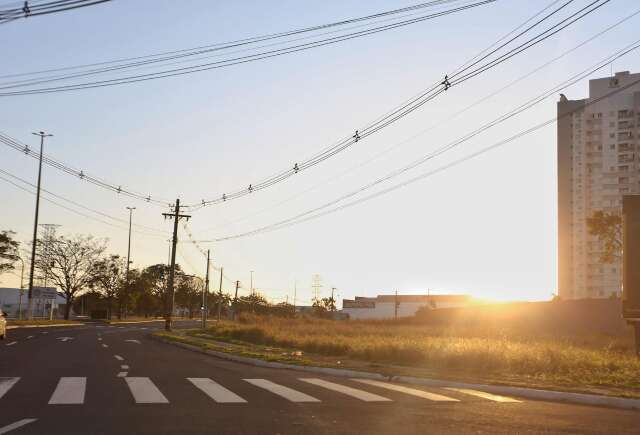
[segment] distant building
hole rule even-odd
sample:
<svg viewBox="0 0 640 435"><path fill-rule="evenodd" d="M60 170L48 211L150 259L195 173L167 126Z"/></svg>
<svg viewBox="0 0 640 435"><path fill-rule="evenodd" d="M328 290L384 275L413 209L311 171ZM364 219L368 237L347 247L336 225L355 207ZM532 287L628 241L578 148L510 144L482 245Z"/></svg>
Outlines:
<svg viewBox="0 0 640 435"><path fill-rule="evenodd" d="M66 303L66 299L58 294L56 288L52 287L33 287L33 316L36 318L50 318L53 310L53 318L62 317ZM28 295L28 290L15 288L0 288L0 308L3 312L7 313L9 318L19 318L19 311L21 310L23 319L27 319Z"/></svg>
<svg viewBox="0 0 640 435"><path fill-rule="evenodd" d="M463 307L468 305L471 297L466 295L379 295L376 297L355 297L355 299L343 299L341 312L346 314L352 319L381 319L394 318L396 314L396 304L397 306L397 317L412 317L421 307L427 307L431 309Z"/></svg>
<svg viewBox="0 0 640 435"><path fill-rule="evenodd" d="M640 120L640 83L632 84L640 79L640 75L627 72L618 72L614 76L589 81L589 98L580 100L569 100L562 94L557 106L558 118L557 127L558 198L558 292L561 299L604 298L621 292L621 263L619 259L612 264L602 264L600 257L603 247L602 243L588 234L587 219L597 210L620 213L622 195L640 193L640 166L639 159L640 143L638 139ZM591 102L607 95L617 89L621 91L587 106Z"/></svg>

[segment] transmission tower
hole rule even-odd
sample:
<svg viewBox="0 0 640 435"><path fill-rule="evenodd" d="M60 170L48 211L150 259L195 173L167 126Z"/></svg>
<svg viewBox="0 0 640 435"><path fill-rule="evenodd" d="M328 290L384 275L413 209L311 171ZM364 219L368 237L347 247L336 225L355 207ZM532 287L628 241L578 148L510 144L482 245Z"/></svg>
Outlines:
<svg viewBox="0 0 640 435"><path fill-rule="evenodd" d="M322 289L321 277L319 274L316 274L312 275L312 292L313 300L318 300L320 297L321 287Z"/></svg>

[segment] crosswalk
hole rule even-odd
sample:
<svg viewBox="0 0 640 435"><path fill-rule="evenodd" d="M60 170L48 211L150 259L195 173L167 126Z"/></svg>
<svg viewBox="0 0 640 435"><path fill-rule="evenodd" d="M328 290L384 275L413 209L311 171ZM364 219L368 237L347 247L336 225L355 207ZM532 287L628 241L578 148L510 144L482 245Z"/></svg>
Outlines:
<svg viewBox="0 0 640 435"><path fill-rule="evenodd" d="M356 400L364 402L391 402L398 399L386 397L385 392L431 402L447 402L456 403L471 399L499 403L521 403L517 399L472 389L458 388L442 388L435 392L394 383L367 379L346 379L338 382L317 378L288 378L297 385L293 387L267 379L247 378L240 381L254 387L256 391L265 391L288 401L296 403L322 403L320 391L335 393L349 400ZM51 405L81 405L85 403L87 389L92 383L85 377L60 377L47 403ZM130 393L130 397L135 404L169 404L170 400L153 381L150 377L118 376L115 381L124 383ZM216 403L225 403L246 404L251 401L246 388L239 394L210 378L188 377L183 381ZM17 377L0 378L0 408L2 404L2 399L14 388L19 388L21 378ZM362 387L375 390L375 393L355 386ZM315 391L305 392L307 388L315 389Z"/></svg>

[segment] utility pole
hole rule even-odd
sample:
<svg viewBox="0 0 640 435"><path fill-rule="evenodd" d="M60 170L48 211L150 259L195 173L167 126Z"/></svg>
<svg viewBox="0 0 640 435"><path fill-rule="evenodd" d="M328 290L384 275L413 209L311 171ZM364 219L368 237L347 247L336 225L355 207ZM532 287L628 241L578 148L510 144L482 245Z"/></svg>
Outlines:
<svg viewBox="0 0 640 435"><path fill-rule="evenodd" d="M41 137L40 145L39 164L37 183L36 202L32 249L28 294L28 311L27 316L30 321L33 317L33 286L35 266L36 257L37 235L39 211L40 190L41 182L44 138L54 136L41 131L33 134Z"/></svg>
<svg viewBox="0 0 640 435"><path fill-rule="evenodd" d="M180 202L177 198L173 213L163 213L164 218L174 219L174 224L172 241L171 258L167 290L167 294L165 300L165 330L171 331L172 325L174 290L175 266L176 249L177 241L178 221L183 218L189 220L190 215L180 215Z"/></svg>
<svg viewBox="0 0 640 435"><path fill-rule="evenodd" d="M208 310L206 297L208 296L209 292L209 280L210 250L207 250L206 276L205 279L205 288L203 289L202 304L202 328L205 329L206 327L207 314Z"/></svg>
<svg viewBox="0 0 640 435"><path fill-rule="evenodd" d="M293 312L295 316L296 310L296 306L297 288L297 280L295 280L294 283L294 288L293 305Z"/></svg>
<svg viewBox="0 0 640 435"><path fill-rule="evenodd" d="M398 292L396 289L395 294L395 302L394 307L395 305L394 319L397 320L398 316L398 308L399 304L398 299Z"/></svg>
<svg viewBox="0 0 640 435"><path fill-rule="evenodd" d="M19 308L18 312L19 320L22 320L22 301L24 290L24 269L25 265L24 260L22 257L18 257L22 264L21 271L20 289L19 292Z"/></svg>
<svg viewBox="0 0 640 435"><path fill-rule="evenodd" d="M219 291L218 304L217 319L219 322L221 320L221 316L222 298L223 294L222 293L222 289L223 271L223 267L221 267L220 272Z"/></svg>
<svg viewBox="0 0 640 435"><path fill-rule="evenodd" d="M336 289L335 287L332 287L331 298L331 302L333 306L333 308L336 308L337 310L336 303L336 302L334 298L334 293Z"/></svg>
<svg viewBox="0 0 640 435"><path fill-rule="evenodd" d="M129 224L128 241L127 258L125 278L125 295L129 294L128 293L129 287L129 271L131 262L130 258L131 246L132 219L132 213L137 207L127 207L125 208L129 210ZM127 310L126 303L127 298L125 298L125 309L124 315L126 319L127 314Z"/></svg>
<svg viewBox="0 0 640 435"><path fill-rule="evenodd" d="M250 280L250 285L251 295L253 296L254 293L253 280L254 271L252 269L250 272L251 277Z"/></svg>

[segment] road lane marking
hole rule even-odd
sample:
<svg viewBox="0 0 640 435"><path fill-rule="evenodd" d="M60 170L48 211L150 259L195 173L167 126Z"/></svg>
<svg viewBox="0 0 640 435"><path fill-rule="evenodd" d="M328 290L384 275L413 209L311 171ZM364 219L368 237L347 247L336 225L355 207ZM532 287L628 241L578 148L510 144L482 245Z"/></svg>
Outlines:
<svg viewBox="0 0 640 435"><path fill-rule="evenodd" d="M41 334L48 334L48 332L46 331L41 331Z"/></svg>
<svg viewBox="0 0 640 435"><path fill-rule="evenodd" d="M7 346L11 346L16 344L18 342L14 341L5 345Z"/></svg>
<svg viewBox="0 0 640 435"><path fill-rule="evenodd" d="M20 377L9 377L5 378L0 378L0 398L2 398L20 379Z"/></svg>
<svg viewBox="0 0 640 435"><path fill-rule="evenodd" d="M117 373L117 377L127 377L128 373L129 372L124 371Z"/></svg>
<svg viewBox="0 0 640 435"><path fill-rule="evenodd" d="M55 390L48 403L51 404L83 404L85 395L86 385L86 377L61 377Z"/></svg>
<svg viewBox="0 0 640 435"><path fill-rule="evenodd" d="M169 403L168 399L164 396L148 377L124 377L125 380L133 396L136 403Z"/></svg>
<svg viewBox="0 0 640 435"><path fill-rule="evenodd" d="M27 339L31 339L35 337L33 336L27 336Z"/></svg>
<svg viewBox="0 0 640 435"><path fill-rule="evenodd" d="M474 396L497 402L508 403L521 403L521 401L508 397L496 395L480 391L469 389L446 387L447 390L453 391Z"/></svg>
<svg viewBox="0 0 640 435"><path fill-rule="evenodd" d="M66 342L70 340L72 340L75 338L73 337L57 337L57 340L60 340L62 342Z"/></svg>
<svg viewBox="0 0 640 435"><path fill-rule="evenodd" d="M368 402L375 402L390 401L392 400L372 393L342 385L315 378L300 378L299 380L332 390Z"/></svg>
<svg viewBox="0 0 640 435"><path fill-rule="evenodd" d="M142 343L138 340L134 339L128 339L126 340L125 341L125 342L129 342L137 344L141 344Z"/></svg>
<svg viewBox="0 0 640 435"><path fill-rule="evenodd" d="M115 359L120 360L118 361L123 361L124 359L124 358L118 355L114 355Z"/></svg>
<svg viewBox="0 0 640 435"><path fill-rule="evenodd" d="M106 344L102 344L103 349L104 348L108 348L108 345Z"/></svg>
<svg viewBox="0 0 640 435"><path fill-rule="evenodd" d="M0 435L5 434L11 431L36 421L38 419L30 418L26 418L0 428Z"/></svg>
<svg viewBox="0 0 640 435"><path fill-rule="evenodd" d="M383 382L374 380L364 379L352 379L355 381L366 384L394 391L400 392L422 398L434 401L440 401L459 402L459 400L457 399L441 395L407 387L390 383Z"/></svg>
<svg viewBox="0 0 640 435"><path fill-rule="evenodd" d="M245 379L243 380L256 386L267 390L292 402L320 402L320 400L308 395L278 384L272 382L265 379Z"/></svg>
<svg viewBox="0 0 640 435"><path fill-rule="evenodd" d="M247 401L209 378L187 378L189 381L206 394L217 403L247 403Z"/></svg>
<svg viewBox="0 0 640 435"><path fill-rule="evenodd" d="M129 368L129 366L127 365L121 365L121 369L126 370L130 369Z"/></svg>
<svg viewBox="0 0 640 435"><path fill-rule="evenodd" d="M102 341L102 338L97 338L98 341Z"/></svg>

